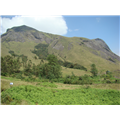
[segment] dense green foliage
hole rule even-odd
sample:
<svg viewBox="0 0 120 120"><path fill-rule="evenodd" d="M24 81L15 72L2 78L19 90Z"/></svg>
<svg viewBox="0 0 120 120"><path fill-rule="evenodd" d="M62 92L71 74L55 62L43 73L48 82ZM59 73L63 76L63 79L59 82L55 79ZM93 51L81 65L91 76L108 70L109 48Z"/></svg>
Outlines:
<svg viewBox="0 0 120 120"><path fill-rule="evenodd" d="M112 72L108 71L106 71L106 75L104 75L104 79L107 80L105 79L109 79L113 77Z"/></svg>
<svg viewBox="0 0 120 120"><path fill-rule="evenodd" d="M60 60L58 61L60 65L68 68L78 69L87 71L87 67L86 69L84 66L78 64L74 64L70 62L64 61L66 62L64 62Z"/></svg>
<svg viewBox="0 0 120 120"><path fill-rule="evenodd" d="M98 72L94 63L91 67L91 71L93 75L93 76L86 75L86 74L82 76L75 76L73 72L72 75L67 75L66 77L62 77L61 68L60 64L59 66L59 62L57 58L57 57L52 54L51 54L47 56L48 63L44 63L43 59L38 65L35 65L32 61L27 59L27 56L22 55L18 57L9 56L9 55L3 58L2 56L1 59L1 75L5 76L9 76L26 81L37 81L37 82L45 80L44 81L49 82L47 81L56 82L60 82L66 84L78 84L82 85L86 84L101 83L119 83L120 81L119 79L114 78L111 72L106 71L106 74L100 75L98 77L97 72ZM22 57L22 61L20 62L19 58ZM20 70L20 67L23 66L23 70Z"/></svg>
<svg viewBox="0 0 120 120"><path fill-rule="evenodd" d="M20 55L15 54L14 51L10 50L9 52L12 56L17 57Z"/></svg>
<svg viewBox="0 0 120 120"><path fill-rule="evenodd" d="M19 68L20 70L21 64L18 56L17 60L16 58L15 60L12 56L6 55L8 56L3 57L5 58L1 57L1 75L5 76L8 75L16 73L19 73L20 72Z"/></svg>
<svg viewBox="0 0 120 120"><path fill-rule="evenodd" d="M92 80L89 75L86 75L86 74L83 76L79 76L79 77L74 75L73 72L71 76L66 76L65 80L64 78L64 83L67 84L81 84L79 85L88 84L92 84Z"/></svg>
<svg viewBox="0 0 120 120"><path fill-rule="evenodd" d="M97 76L98 72L97 68L96 70L96 66L97 65L93 64L91 66L91 74L92 72L93 76Z"/></svg>
<svg viewBox="0 0 120 120"><path fill-rule="evenodd" d="M40 43L41 44L36 45L34 50L31 52L35 54L40 58L38 59L46 59L48 55L48 51L47 47L48 49L48 44L44 44Z"/></svg>
<svg viewBox="0 0 120 120"><path fill-rule="evenodd" d="M33 105L37 104L42 105L120 105L120 91L114 90L109 90L93 89L88 87L83 89L84 88L72 90L64 90L66 89L60 90L56 89L52 89L41 87L37 87L30 85L26 85L28 86L23 86L13 87L2 92L1 98L1 102L5 104L12 104L10 105L16 104L20 104L22 100L24 100L28 101L29 104Z"/></svg>
<svg viewBox="0 0 120 120"><path fill-rule="evenodd" d="M45 61L41 60L40 64L37 65L33 64L31 60L28 60L26 56L22 55L22 62L20 62L19 57L17 58L16 59L11 56L7 55L9 56L7 56L3 58L2 56L1 61L2 73L1 73L3 76L10 75L17 78L22 79L24 79L23 74L26 76L28 76L29 80L34 80L36 79L32 77L35 76L40 78L44 77L42 78L52 79L56 78L60 78L62 74L61 71L61 67L58 63L57 57L53 55L48 55L47 59L48 61L49 62L44 64L44 62ZM20 71L20 68L23 63L23 71ZM20 73L18 74L16 75L16 73Z"/></svg>

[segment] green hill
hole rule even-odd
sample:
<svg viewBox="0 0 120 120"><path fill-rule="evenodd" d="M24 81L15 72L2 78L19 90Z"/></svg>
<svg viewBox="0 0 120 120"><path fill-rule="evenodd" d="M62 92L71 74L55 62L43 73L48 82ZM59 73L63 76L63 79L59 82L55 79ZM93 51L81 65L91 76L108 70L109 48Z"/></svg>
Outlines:
<svg viewBox="0 0 120 120"><path fill-rule="evenodd" d="M90 74L90 66L93 62L96 66L99 72L103 72L103 73L107 70L111 71L117 76L119 76L120 57L113 53L108 46L103 40L98 38L90 40L91 39L80 37L71 37L71 38L58 35L48 34L50 33L41 32L27 26L23 25L23 26L14 27L7 30L7 32L1 35L1 56L3 56L10 55L12 50L16 55L22 55L22 54L28 57L28 59L32 60L32 62L36 64L40 63L40 59L44 59L45 62L47 62L45 59L48 54L52 54L56 55L58 59L65 62L66 61L70 62L74 64L78 64L84 66L89 71L85 72L87 71L79 72L83 70L77 70L72 69L68 68L66 69L65 70L63 66L62 69L64 75L68 74L73 71L76 75L83 73L88 74ZM36 55L38 59L34 59Z"/></svg>

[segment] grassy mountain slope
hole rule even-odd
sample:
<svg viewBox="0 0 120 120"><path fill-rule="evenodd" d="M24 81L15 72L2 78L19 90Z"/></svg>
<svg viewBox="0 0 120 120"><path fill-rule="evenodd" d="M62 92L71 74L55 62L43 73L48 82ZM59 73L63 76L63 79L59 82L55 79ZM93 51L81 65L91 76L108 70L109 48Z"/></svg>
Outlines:
<svg viewBox="0 0 120 120"><path fill-rule="evenodd" d="M48 44L48 53L51 54L55 54L58 58L59 59L63 61L68 61L74 63L74 64L77 63L87 68L88 70L87 72L83 72L79 70L69 69L64 69L64 67L62 67L62 72L63 70L64 75L71 73L72 71L77 74L90 73L90 66L92 63L96 64L97 69L104 72L107 70L109 70L113 72L116 70L120 69L119 67L120 63L120 57L119 57L113 53L103 40L99 39L95 39L91 40L87 38L79 37L71 37L71 38L58 35L55 35L38 31L32 28L25 26L21 26L17 27L14 27L10 29L8 29L6 33L4 33L1 37L1 56L10 55L9 51L11 50L15 52L15 54L21 55L22 54L23 54L29 57L27 58L33 61L32 62L36 64L40 63L40 59L35 60L33 57L37 55L31 52L36 48L34 47L40 43L47 44ZM78 72L78 73L76 72L77 70ZM118 73L115 74L118 75Z"/></svg>

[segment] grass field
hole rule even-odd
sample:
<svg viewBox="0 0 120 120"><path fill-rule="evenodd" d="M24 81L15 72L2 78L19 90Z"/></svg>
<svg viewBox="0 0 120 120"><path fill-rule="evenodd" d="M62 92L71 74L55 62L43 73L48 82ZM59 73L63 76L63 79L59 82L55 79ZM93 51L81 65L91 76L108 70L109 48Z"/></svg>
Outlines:
<svg viewBox="0 0 120 120"><path fill-rule="evenodd" d="M28 82L22 81L19 79L9 77L5 77L1 76L1 89L3 90L1 93L1 97L2 105L6 104L11 105L17 105L15 104L22 105L120 105L120 84L114 84L116 83L108 84L102 84L82 85L73 85L60 83L40 82ZM10 82L13 82L13 87L10 87Z"/></svg>

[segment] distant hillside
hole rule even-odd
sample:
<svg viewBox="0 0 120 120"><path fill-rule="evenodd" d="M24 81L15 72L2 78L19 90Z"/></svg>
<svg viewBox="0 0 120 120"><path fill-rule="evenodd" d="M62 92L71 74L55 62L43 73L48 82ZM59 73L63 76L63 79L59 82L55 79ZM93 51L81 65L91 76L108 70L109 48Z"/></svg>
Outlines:
<svg viewBox="0 0 120 120"><path fill-rule="evenodd" d="M51 54L55 54L59 60L71 62L75 64L76 63L77 63L84 66L89 70L90 70L90 66L92 63L96 64L97 68L100 70L108 70L108 69L112 71L119 70L120 61L120 57L115 54L111 51L109 47L103 40L98 38L90 40L91 39L80 37L71 37L71 38L58 35L55 35L43 32L38 31L30 27L24 25L22 26L14 27L7 30L7 32L1 35L1 56L10 55L10 51L14 51L15 54L20 55L24 54L25 55L29 57L27 58L31 60L35 63L37 64L41 61L39 59L35 60L34 57L37 56L43 55L43 58L45 58L44 55ZM46 44L47 46L48 47L39 48L39 46L45 46L41 44ZM44 50L46 51L42 52L44 48Z"/></svg>

